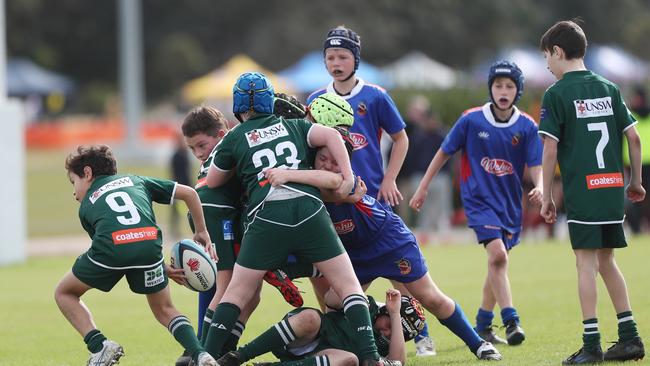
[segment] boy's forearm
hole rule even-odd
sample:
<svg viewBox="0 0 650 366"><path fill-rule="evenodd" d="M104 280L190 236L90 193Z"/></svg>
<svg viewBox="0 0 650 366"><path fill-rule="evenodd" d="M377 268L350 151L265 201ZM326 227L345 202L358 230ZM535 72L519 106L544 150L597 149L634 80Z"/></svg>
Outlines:
<svg viewBox="0 0 650 366"><path fill-rule="evenodd" d="M641 140L636 129L632 126L625 134L628 144L628 151L630 162L630 182L633 184L641 184L641 171L642 167L641 159L642 151Z"/></svg>
<svg viewBox="0 0 650 366"><path fill-rule="evenodd" d="M387 166L386 171L384 176L393 180L395 180L399 173L401 169L405 159L408 150L409 142L408 138L404 130L392 135L393 143L390 158Z"/></svg>
<svg viewBox="0 0 650 366"><path fill-rule="evenodd" d="M426 190L434 176L436 176L444 164L448 161L451 156L447 154L441 149L439 149L432 160L427 169L418 187Z"/></svg>
<svg viewBox="0 0 650 366"><path fill-rule="evenodd" d="M207 230L203 213L201 202L197 192L191 187L181 184L177 184L176 190L174 198L184 201L188 208L192 216L192 220L194 224L196 232L198 232Z"/></svg>
<svg viewBox="0 0 650 366"><path fill-rule="evenodd" d="M286 170L286 174L288 175L288 181L298 183L310 185L322 189L328 189L335 190L341 185L342 179L340 174L322 170Z"/></svg>
<svg viewBox="0 0 650 366"><path fill-rule="evenodd" d="M543 186L543 180L542 165L538 165L538 166L529 167L529 171L531 180L536 188L542 188Z"/></svg>
<svg viewBox="0 0 650 366"><path fill-rule="evenodd" d="M389 346L389 350L388 359L393 360L399 360L404 366L406 361L406 351L405 342L402 330L401 319L400 313L399 312L395 314L390 314L391 332L391 336Z"/></svg>
<svg viewBox="0 0 650 366"><path fill-rule="evenodd" d="M555 169L557 162L557 142L550 137L546 137L544 143L542 166L543 188L543 196L545 201L552 200L552 186L554 178L555 173Z"/></svg>

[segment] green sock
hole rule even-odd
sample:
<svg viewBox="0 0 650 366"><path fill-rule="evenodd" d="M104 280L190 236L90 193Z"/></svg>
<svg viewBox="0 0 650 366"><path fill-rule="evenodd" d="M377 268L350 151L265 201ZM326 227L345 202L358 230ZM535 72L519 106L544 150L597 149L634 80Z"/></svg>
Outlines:
<svg viewBox="0 0 650 366"><path fill-rule="evenodd" d="M592 318L583 321L583 325L584 329L582 339L583 337L583 347L586 349L592 350L600 345L600 334L598 328L598 323L597 318Z"/></svg>
<svg viewBox="0 0 650 366"><path fill-rule="evenodd" d="M352 329L357 331L355 338L357 342L358 351L360 362L366 359L373 359L378 360L380 357L378 353L374 338L372 325L370 317L367 298L360 294L351 294L343 300L343 306L345 315L350 323Z"/></svg>
<svg viewBox="0 0 650 366"><path fill-rule="evenodd" d="M638 336L637 328L631 311L622 312L617 314L618 322L618 331L619 341L627 341L632 339Z"/></svg>
<svg viewBox="0 0 650 366"><path fill-rule="evenodd" d="M208 308L205 313L201 330L201 335L200 340L202 345L205 345L205 340L207 339L207 335L210 328L211 321L215 311Z"/></svg>
<svg viewBox="0 0 650 366"><path fill-rule="evenodd" d="M238 320L235 324L223 348L223 354L236 350L237 345L240 338L245 328L245 324Z"/></svg>
<svg viewBox="0 0 650 366"><path fill-rule="evenodd" d="M296 339L296 335L289 323L288 319L283 319L247 344L239 349L240 357L239 361L243 364L245 362L258 356L283 347L294 341Z"/></svg>
<svg viewBox="0 0 650 366"><path fill-rule="evenodd" d="M205 342L205 348L216 360L223 354L223 347L227 340L242 310L235 304L223 302L218 305L214 313Z"/></svg>
<svg viewBox="0 0 650 366"><path fill-rule="evenodd" d="M100 351L103 347L103 341L107 339L99 330L95 329L86 334L84 337L84 341L87 345L87 349L92 353L96 353Z"/></svg>
<svg viewBox="0 0 650 366"><path fill-rule="evenodd" d="M317 356L311 356L303 359L291 361L279 362L271 364L274 366L330 366L330 362L327 355L321 355Z"/></svg>
<svg viewBox="0 0 650 366"><path fill-rule="evenodd" d="M179 344L192 355L192 357L196 362L196 358L203 349L188 318L182 315L172 318L167 328Z"/></svg>
<svg viewBox="0 0 650 366"><path fill-rule="evenodd" d="M319 277L320 273L313 264L306 262L302 262L298 261L296 262L287 264L279 269L285 272L290 279L310 277Z"/></svg>

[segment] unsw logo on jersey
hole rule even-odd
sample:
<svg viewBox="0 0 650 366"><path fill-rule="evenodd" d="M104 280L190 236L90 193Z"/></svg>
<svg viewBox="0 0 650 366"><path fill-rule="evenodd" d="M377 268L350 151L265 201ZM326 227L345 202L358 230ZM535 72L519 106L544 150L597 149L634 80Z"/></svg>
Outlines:
<svg viewBox="0 0 650 366"><path fill-rule="evenodd" d="M107 183L100 187L91 194L89 198L90 202L93 204L104 194L113 190L125 187L129 187L134 185L130 177L124 177L117 179Z"/></svg>
<svg viewBox="0 0 650 366"><path fill-rule="evenodd" d="M576 118L586 118L593 117L608 116L613 115L613 109L611 99L611 97L607 97L591 99L578 100L574 100L574 105L576 113Z"/></svg>
<svg viewBox="0 0 650 366"><path fill-rule="evenodd" d="M512 163L506 160L500 159L491 159L487 157L482 157L480 164L487 173L493 174L497 176L502 176L506 175L513 174L514 170Z"/></svg>
<svg viewBox="0 0 650 366"><path fill-rule="evenodd" d="M355 228L354 222L350 219L347 219L342 221L334 223L334 226L336 231L338 235L341 235L346 234L352 232Z"/></svg>
<svg viewBox="0 0 650 366"><path fill-rule="evenodd" d="M254 147L270 141L272 141L280 137L289 136L287 131L282 123L278 123L272 126L262 129L258 129L250 131L245 133L249 147Z"/></svg>

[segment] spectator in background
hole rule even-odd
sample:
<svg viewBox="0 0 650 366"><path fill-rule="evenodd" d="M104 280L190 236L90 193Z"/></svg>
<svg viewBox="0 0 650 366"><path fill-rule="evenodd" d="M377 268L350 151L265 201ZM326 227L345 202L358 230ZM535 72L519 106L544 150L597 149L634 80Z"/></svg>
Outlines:
<svg viewBox="0 0 650 366"><path fill-rule="evenodd" d="M650 141L650 107L647 100L647 95L644 87L639 85L635 88L629 103L629 107L638 122L636 126L637 131L642 141ZM644 221L647 228L650 227L650 200L646 200L636 203L626 200L627 221L634 234L640 234ZM642 171L641 175L642 181L642 185L647 193L650 189L650 149L643 149L641 158L642 166ZM627 153L628 149L626 141L624 139L623 156L626 169L629 173L629 157Z"/></svg>
<svg viewBox="0 0 650 366"><path fill-rule="evenodd" d="M401 189L409 196L414 194L432 159L444 140L446 132L440 123L438 115L432 111L428 100L420 95L413 98L409 104L407 112L408 124L408 134L411 141L400 176L404 176ZM451 164L446 164L433 179L428 188L429 203L417 213L411 223L418 234L421 243L426 243L428 235L432 231L438 233L447 231L450 227L450 218L452 210L452 189L450 169ZM407 211L406 204L402 211Z"/></svg>
<svg viewBox="0 0 650 366"><path fill-rule="evenodd" d="M180 184L192 186L190 183L190 161L187 153L187 149L182 135L178 134L175 138L174 144L174 152L170 161L171 179L179 183ZM172 203L171 207L169 232L172 238L179 238L180 236L179 224L180 216L178 211L178 207L176 203Z"/></svg>

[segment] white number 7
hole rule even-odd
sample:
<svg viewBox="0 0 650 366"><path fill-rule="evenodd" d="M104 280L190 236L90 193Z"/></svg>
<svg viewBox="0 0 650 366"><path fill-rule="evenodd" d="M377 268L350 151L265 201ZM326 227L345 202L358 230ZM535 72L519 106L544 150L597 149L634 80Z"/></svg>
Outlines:
<svg viewBox="0 0 650 366"><path fill-rule="evenodd" d="M597 123L588 123L587 126L589 131L601 131L601 137L597 144L595 152L597 160L598 168L603 170L605 167L603 152L609 140L609 135L606 122L601 122Z"/></svg>

